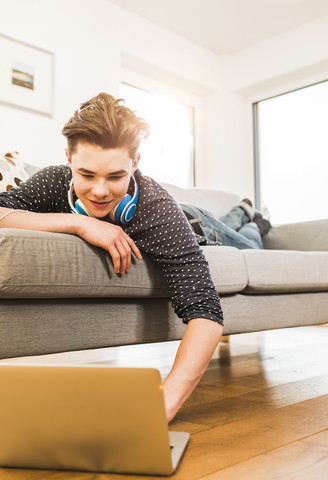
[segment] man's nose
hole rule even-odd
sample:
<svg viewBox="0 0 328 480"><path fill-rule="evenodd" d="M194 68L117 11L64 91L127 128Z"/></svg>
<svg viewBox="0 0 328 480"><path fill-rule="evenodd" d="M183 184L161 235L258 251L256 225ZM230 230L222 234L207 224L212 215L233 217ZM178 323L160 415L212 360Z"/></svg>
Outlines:
<svg viewBox="0 0 328 480"><path fill-rule="evenodd" d="M95 182L92 189L93 190L93 194L98 197L104 197L108 195L109 191L108 187L106 182L102 180L98 180L100 181Z"/></svg>

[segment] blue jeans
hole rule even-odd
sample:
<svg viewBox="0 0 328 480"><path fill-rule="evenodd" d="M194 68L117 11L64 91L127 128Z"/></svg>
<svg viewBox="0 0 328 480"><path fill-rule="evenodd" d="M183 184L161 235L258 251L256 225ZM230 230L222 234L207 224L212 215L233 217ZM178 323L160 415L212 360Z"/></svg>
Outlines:
<svg viewBox="0 0 328 480"><path fill-rule="evenodd" d="M250 219L242 207L236 206L226 215L217 220L212 213L200 208L189 205L181 204L182 209L192 215L194 219L188 221L191 223L198 223L205 237L211 240L218 241L225 246L232 246L241 249L263 249L262 239L258 228L256 224L250 221Z"/></svg>

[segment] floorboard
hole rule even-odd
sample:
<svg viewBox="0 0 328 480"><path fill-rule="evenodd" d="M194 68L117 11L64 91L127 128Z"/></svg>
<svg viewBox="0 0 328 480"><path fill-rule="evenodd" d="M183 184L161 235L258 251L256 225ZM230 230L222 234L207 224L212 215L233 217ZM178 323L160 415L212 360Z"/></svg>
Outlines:
<svg viewBox="0 0 328 480"><path fill-rule="evenodd" d="M328 464L327 446L328 444L328 430L306 437L279 448L234 465L231 467L207 476L202 477L203 480L241 480L245 479L260 480L294 480L323 479L327 478Z"/></svg>
<svg viewBox="0 0 328 480"><path fill-rule="evenodd" d="M320 327L305 327L231 336L229 342L221 344L214 356L201 382L170 425L170 429L176 431L187 431L191 433L190 443L177 472L173 477L177 480L301 480L305 479L318 480L328 478L328 424L327 420L328 402L328 328ZM75 352L6 361L0 363L43 363L47 364L74 363L100 363L119 366L131 365L158 368L163 379L168 374L178 346L178 342L162 344L122 347L81 352ZM107 480L150 479L159 477L122 475L0 469L0 480Z"/></svg>

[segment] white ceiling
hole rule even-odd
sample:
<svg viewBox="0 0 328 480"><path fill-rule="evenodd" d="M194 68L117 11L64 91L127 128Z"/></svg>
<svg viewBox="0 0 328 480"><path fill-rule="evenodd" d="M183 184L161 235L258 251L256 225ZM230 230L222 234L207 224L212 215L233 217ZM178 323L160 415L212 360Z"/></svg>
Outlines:
<svg viewBox="0 0 328 480"><path fill-rule="evenodd" d="M130 11L187 39L219 54L227 54L232 53L317 19L328 14L328 0L323 0L108 0L113 3Z"/></svg>

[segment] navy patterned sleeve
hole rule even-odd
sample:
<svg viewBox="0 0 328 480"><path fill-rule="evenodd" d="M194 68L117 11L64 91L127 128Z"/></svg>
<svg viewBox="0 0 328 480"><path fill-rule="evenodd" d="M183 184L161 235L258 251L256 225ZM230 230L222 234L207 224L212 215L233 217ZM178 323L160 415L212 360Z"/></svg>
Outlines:
<svg viewBox="0 0 328 480"><path fill-rule="evenodd" d="M18 187L13 188L7 192L0 193L0 206L15 209L19 209L42 213L69 213L70 209L68 204L67 195L68 187L71 176L71 171L68 165L61 165L59 166L50 166L38 171L25 181L20 183Z"/></svg>
<svg viewBox="0 0 328 480"><path fill-rule="evenodd" d="M139 249L147 254L157 263L161 265L170 290L172 305L177 315L186 323L195 318L206 318L217 322L223 325L223 315L218 294L212 281L207 261L184 214L179 206L166 190L150 178L142 176L137 170L136 177L140 191L137 209L132 221L125 227L125 231L133 238Z"/></svg>

